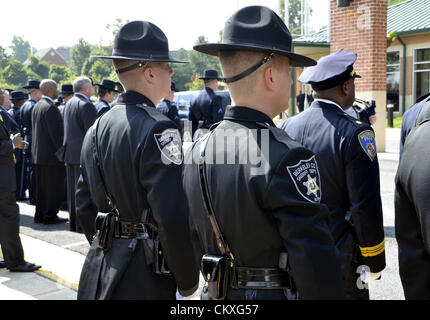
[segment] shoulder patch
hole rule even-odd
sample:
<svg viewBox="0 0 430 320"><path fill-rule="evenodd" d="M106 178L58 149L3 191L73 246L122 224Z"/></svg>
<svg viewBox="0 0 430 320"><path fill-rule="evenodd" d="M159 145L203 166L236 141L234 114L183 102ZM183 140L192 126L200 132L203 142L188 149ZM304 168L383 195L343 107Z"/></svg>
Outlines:
<svg viewBox="0 0 430 320"><path fill-rule="evenodd" d="M3 122L4 122L2 115L0 113L0 121Z"/></svg>
<svg viewBox="0 0 430 320"><path fill-rule="evenodd" d="M168 164L173 163L177 165L181 165L183 161L182 148L182 143L180 134L177 129L167 129L160 134L154 134L154 138L161 153L163 163Z"/></svg>
<svg viewBox="0 0 430 320"><path fill-rule="evenodd" d="M315 156L313 156L306 160L302 160L294 166L287 166L287 170L294 183L297 190L301 196L305 199L310 202L319 203L321 199L322 193L320 181L320 175L318 167Z"/></svg>
<svg viewBox="0 0 430 320"><path fill-rule="evenodd" d="M375 136L373 131L371 130L367 130L362 132L358 135L358 138L359 142L366 155L371 159L372 163L375 158L377 153L376 148Z"/></svg>

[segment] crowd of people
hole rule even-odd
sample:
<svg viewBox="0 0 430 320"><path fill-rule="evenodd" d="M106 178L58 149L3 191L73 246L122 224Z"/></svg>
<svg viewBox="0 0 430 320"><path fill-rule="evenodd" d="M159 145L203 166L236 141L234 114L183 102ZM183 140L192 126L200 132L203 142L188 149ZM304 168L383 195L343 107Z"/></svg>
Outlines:
<svg viewBox="0 0 430 320"><path fill-rule="evenodd" d="M40 267L23 261L22 254L18 241L19 212L14 198L23 199L26 189L35 205L35 223L53 224L67 222L56 215L67 197L70 230L84 233L91 246L82 269L77 299L181 299L194 293L199 285L199 270L206 282L200 298L237 300L274 299L334 299L369 300L368 282L380 279L386 266L385 243L378 159L371 112L364 121L347 113L355 101L355 80L361 77L354 68L358 54L344 49L317 60L291 52L291 33L277 14L267 7L251 6L240 9L227 20L221 43L198 44L193 49L205 54L218 56L225 78L221 78L215 70L205 70L202 78L206 86L191 104L189 117L194 134L199 128L207 131L184 154L177 111L172 104L172 95L175 91L170 63L183 63L170 57L167 38L161 29L148 21L133 21L123 25L115 36L113 54L94 58L111 59L121 85L105 78L98 86L99 101L93 105L94 86L90 78L80 77L71 84L61 86L61 100L54 80L30 81L24 91L12 91L10 99L15 105L8 111L0 109L0 171L10 176L7 188L1 185L0 204L0 243L5 254L3 265L11 270L32 271ZM418 164L413 160L425 146L430 104L424 104L406 140L396 180L396 234L399 245L400 276L407 299L430 299L428 236L426 212L427 198L421 187L429 182L425 158L428 152L423 152ZM276 126L273 119L285 110L290 100L291 70L293 66L306 68L298 80L313 87L312 106ZM227 84L233 103L224 110L220 98L214 92L220 79ZM8 236L3 234L7 221L10 226ZM2 105L7 101L7 92L2 92Z"/></svg>

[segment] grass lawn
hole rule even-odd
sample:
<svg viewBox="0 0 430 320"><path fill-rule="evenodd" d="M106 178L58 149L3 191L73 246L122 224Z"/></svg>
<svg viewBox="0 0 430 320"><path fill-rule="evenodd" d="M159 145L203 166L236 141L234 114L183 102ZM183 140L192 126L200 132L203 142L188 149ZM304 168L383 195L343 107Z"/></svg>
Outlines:
<svg viewBox="0 0 430 320"><path fill-rule="evenodd" d="M393 122L393 128L401 128L402 121L402 117L400 116L398 117L394 117ZM388 118L387 120L387 129L388 127Z"/></svg>

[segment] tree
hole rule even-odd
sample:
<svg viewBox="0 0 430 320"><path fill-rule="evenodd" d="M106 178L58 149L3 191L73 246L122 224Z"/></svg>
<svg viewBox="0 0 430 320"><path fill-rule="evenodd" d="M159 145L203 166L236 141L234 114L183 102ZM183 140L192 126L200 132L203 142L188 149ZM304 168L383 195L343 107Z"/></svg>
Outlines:
<svg viewBox="0 0 430 320"><path fill-rule="evenodd" d="M190 84L193 73L192 67L191 67L190 63L178 63L176 64L172 64L172 69L173 67L174 73L172 79L175 83L176 88L181 91L186 90ZM175 58L180 61L188 61L188 52L184 49L181 48L178 52Z"/></svg>
<svg viewBox="0 0 430 320"><path fill-rule="evenodd" d="M49 78L57 82L58 83L65 83L72 82L73 75L69 68L65 66L53 65L51 65L50 68L49 74Z"/></svg>
<svg viewBox="0 0 430 320"><path fill-rule="evenodd" d="M4 48L0 46L0 69L4 69L6 67L7 63L8 62L10 57L9 56L6 52Z"/></svg>
<svg viewBox="0 0 430 320"><path fill-rule="evenodd" d="M301 5L301 0L281 0L281 16L284 21L285 13L285 1L287 1L289 10L288 13L289 19L288 23L286 23L288 27L291 34L296 37L301 35L301 29L302 23L301 14L302 10ZM312 9L310 9L310 15L312 15Z"/></svg>
<svg viewBox="0 0 430 320"><path fill-rule="evenodd" d="M3 78L8 84L16 86L21 86L25 84L27 82L28 78L24 65L19 61L17 60L10 60L7 65L3 71Z"/></svg>
<svg viewBox="0 0 430 320"><path fill-rule="evenodd" d="M191 68L194 74L201 75L205 69L213 69L218 71L218 73L221 73L221 70L218 58L214 56L204 54L193 50L188 53ZM208 43L207 39L203 36L199 36L196 42L198 44Z"/></svg>
<svg viewBox="0 0 430 320"><path fill-rule="evenodd" d="M196 74L192 76L192 82L187 86L189 86L188 90L195 91L199 91L203 89L204 89L204 82L198 78L200 77Z"/></svg>
<svg viewBox="0 0 430 320"><path fill-rule="evenodd" d="M76 76L80 76L82 73L83 66L86 60L90 57L91 49L91 45L88 43L82 38L80 38L78 44L72 46L71 51L71 70Z"/></svg>
<svg viewBox="0 0 430 320"><path fill-rule="evenodd" d="M11 44L10 48L12 51L12 58L22 63L26 61L31 52L31 47L28 41L24 41L23 37L18 36L14 35L12 41L12 46Z"/></svg>
<svg viewBox="0 0 430 320"><path fill-rule="evenodd" d="M110 76L111 72L111 68L107 65L105 61L102 61L98 60L96 61L95 61L91 68L89 72L89 77L96 83L100 83L103 78L107 78Z"/></svg>
<svg viewBox="0 0 430 320"><path fill-rule="evenodd" d="M29 64L27 65L27 69L30 70L36 74L38 78L44 79L48 78L50 70L50 67L48 63L44 62L40 62L35 56L31 55L30 56L29 60L30 60Z"/></svg>
<svg viewBox="0 0 430 320"><path fill-rule="evenodd" d="M123 21L121 18L116 18L114 23L106 25L106 29L107 31L112 33L113 36L115 36L121 27L126 24L130 22L130 20Z"/></svg>
<svg viewBox="0 0 430 320"><path fill-rule="evenodd" d="M400 3L406 1L404 0L388 0L388 6L389 6Z"/></svg>

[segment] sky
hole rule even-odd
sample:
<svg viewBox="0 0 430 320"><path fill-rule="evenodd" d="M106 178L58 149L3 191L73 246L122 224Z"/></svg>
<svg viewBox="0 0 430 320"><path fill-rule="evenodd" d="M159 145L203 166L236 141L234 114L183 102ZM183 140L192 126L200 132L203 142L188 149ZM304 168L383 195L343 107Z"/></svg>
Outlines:
<svg viewBox="0 0 430 320"><path fill-rule="evenodd" d="M176 50L183 48L190 50L199 36L203 35L211 42L217 42L219 38L219 31L223 29L226 20L237 10L248 5L265 5L277 11L278 0L114 0L73 0L69 1L59 0L14 0L2 6L2 13L0 17L0 46L7 48L11 43L13 35L21 36L38 50L51 47L71 46L77 43L80 38L85 38L86 42L108 44L113 42L113 34L106 30L106 25L114 23L116 18L120 18L124 21L129 20L144 20L152 22L162 29L169 41L169 50ZM314 13L310 20L311 29L319 30L321 26L327 25L328 17L328 0L307 0Z"/></svg>

